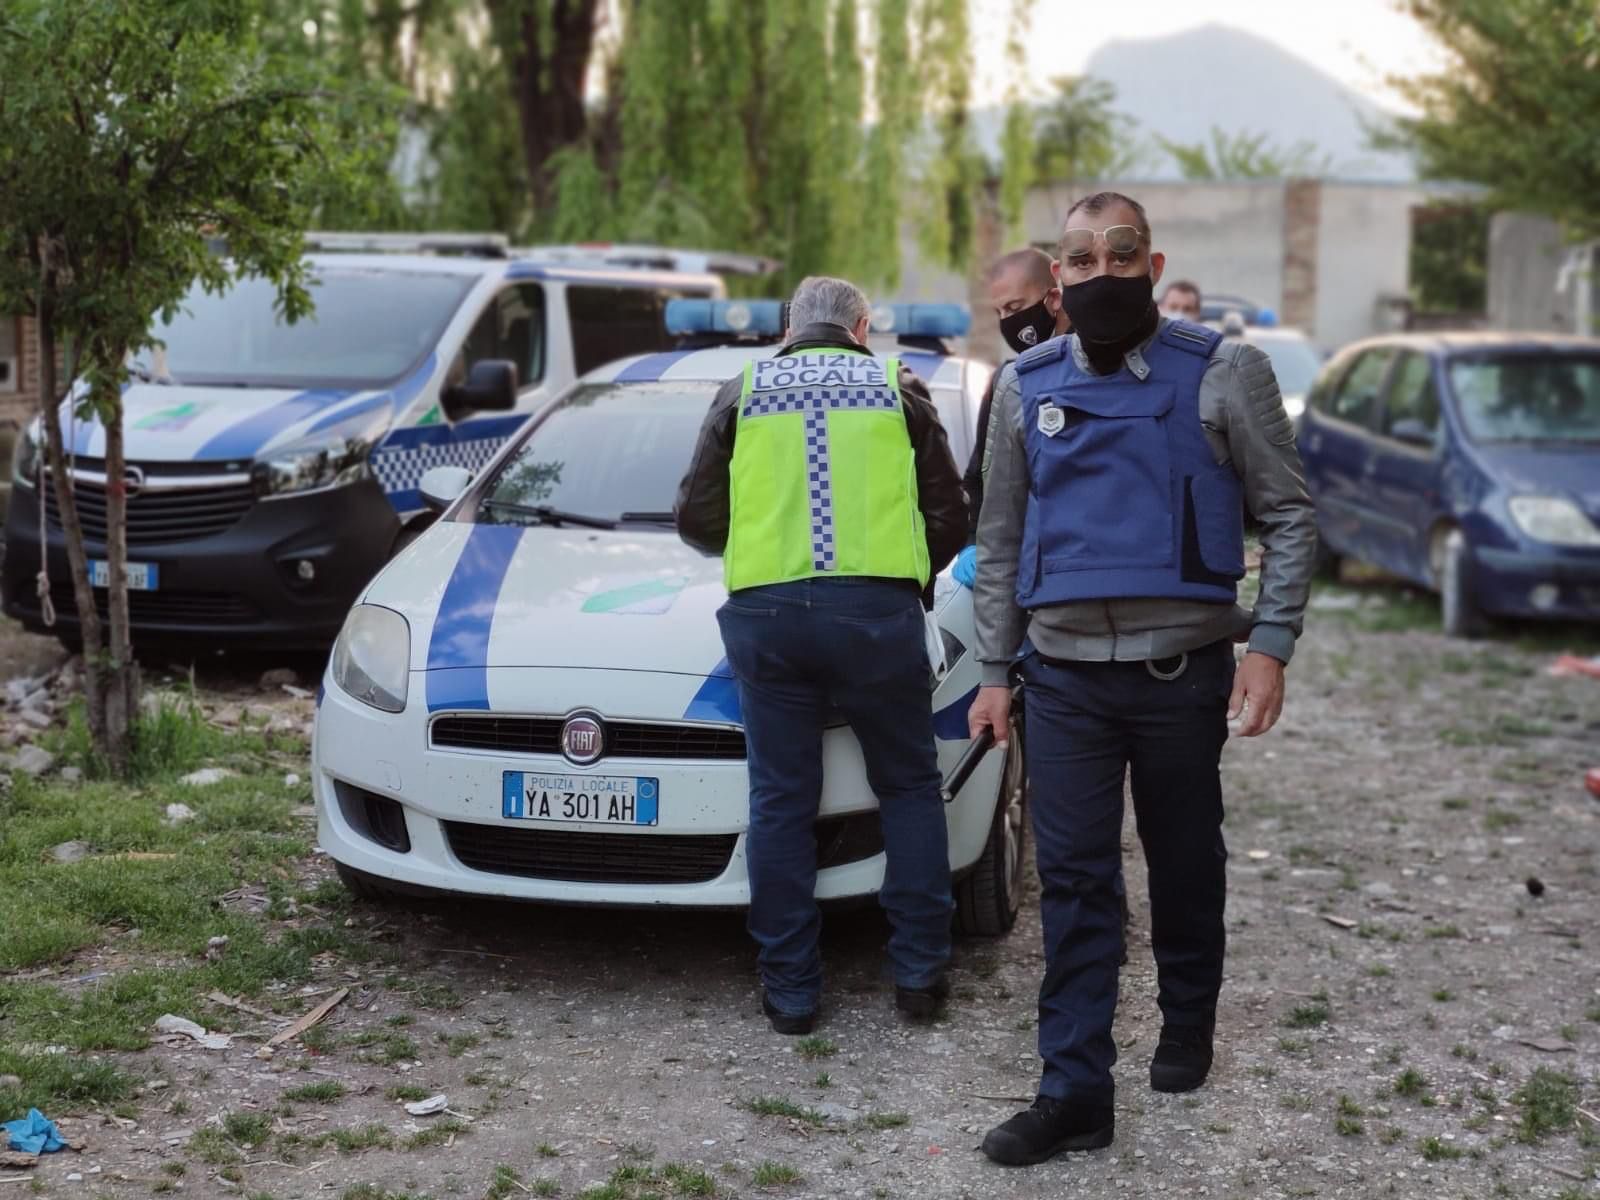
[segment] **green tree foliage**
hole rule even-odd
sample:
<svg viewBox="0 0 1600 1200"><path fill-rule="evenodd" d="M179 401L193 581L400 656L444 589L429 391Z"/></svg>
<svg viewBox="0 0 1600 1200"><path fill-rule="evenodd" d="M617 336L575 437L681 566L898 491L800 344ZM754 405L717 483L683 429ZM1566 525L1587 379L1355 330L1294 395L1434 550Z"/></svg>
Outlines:
<svg viewBox="0 0 1600 1200"><path fill-rule="evenodd" d="M1034 138L1039 174L1042 179L1066 184L1070 192L1081 182L1113 179L1136 170L1147 156L1133 119L1115 111L1115 87L1108 82L1087 76L1063 76L1051 81L1057 94L1038 110Z"/></svg>
<svg viewBox="0 0 1600 1200"><path fill-rule="evenodd" d="M1007 93L1007 107L1001 135L998 187L998 213L1002 226L1002 236L1009 241L1022 231L1026 196L1036 176L1035 113L1023 96L1020 86L1026 71L1026 36L1030 28L1031 0L1013 0L1006 50L1006 64L1012 81Z"/></svg>
<svg viewBox="0 0 1600 1200"><path fill-rule="evenodd" d="M1441 204L1413 209L1409 270L1411 298L1416 311L1426 313L1460 314L1483 312L1486 306L1489 211L1478 204L1456 205Z"/></svg>
<svg viewBox="0 0 1600 1200"><path fill-rule="evenodd" d="M1479 182L1489 188L1494 206L1536 211L1563 221L1576 237L1600 237L1600 11L1592 0L1410 0L1406 7L1440 42L1451 60L1441 73L1393 82L1422 115L1400 121L1394 134L1380 144L1411 147L1425 177Z"/></svg>
<svg viewBox="0 0 1600 1200"><path fill-rule="evenodd" d="M64 528L84 649L87 717L98 746L114 769L127 769L131 720L138 710L138 672L132 656L124 575L126 492L116 481L107 487L108 617L103 627L89 579L82 528L67 475L54 356L58 338L70 338L87 387L71 401L98 418L106 430L105 477L124 479L122 395L130 357L151 348L156 318L174 313L195 280L214 292L245 271L274 281L288 320L311 311L302 256L303 233L319 208L374 174L370 158L344 136L365 124L354 97L329 90L310 68L279 61L262 46L252 10L229 0L9 0L0 24L0 311L29 313L38 320L42 350L40 391L48 475ZM212 235L228 240L227 260L209 251Z"/></svg>
<svg viewBox="0 0 1600 1200"><path fill-rule="evenodd" d="M1158 136L1156 142L1174 161L1185 179L1197 181L1269 179L1323 175L1331 170L1331 159L1318 153L1315 144L1303 140L1286 147L1274 143L1267 134L1244 131L1232 134L1213 126L1208 142L1180 143Z"/></svg>

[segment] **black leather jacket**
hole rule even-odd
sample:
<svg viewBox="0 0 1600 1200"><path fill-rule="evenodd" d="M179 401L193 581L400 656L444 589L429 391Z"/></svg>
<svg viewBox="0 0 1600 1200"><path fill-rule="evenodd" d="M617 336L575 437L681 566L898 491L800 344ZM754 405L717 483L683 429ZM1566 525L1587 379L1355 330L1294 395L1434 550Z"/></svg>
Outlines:
<svg viewBox="0 0 1600 1200"><path fill-rule="evenodd" d="M898 382L915 461L919 508L923 516L931 570L937 575L965 545L968 526L967 507L960 476L935 407L925 384L902 364ZM736 377L721 386L703 423L690 467L680 485L674 509L678 531L685 542L705 554L721 555L728 539L730 472L743 377ZM840 326L820 323L806 326L778 351L780 355L816 349L851 349L871 353Z"/></svg>

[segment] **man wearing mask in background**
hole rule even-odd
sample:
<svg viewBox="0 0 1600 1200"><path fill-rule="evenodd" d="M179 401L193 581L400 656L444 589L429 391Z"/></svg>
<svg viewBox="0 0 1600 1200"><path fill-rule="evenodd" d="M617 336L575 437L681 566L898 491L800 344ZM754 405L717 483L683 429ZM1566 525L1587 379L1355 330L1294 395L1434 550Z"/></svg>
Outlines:
<svg viewBox="0 0 1600 1200"><path fill-rule="evenodd" d="M1317 535L1292 430L1268 359L1260 350L1201 326L1160 317L1152 295L1164 265L1140 204L1109 191L1079 200L1069 212L1060 247L1061 300L1075 331L1030 350L1004 371L996 389L974 595L977 653L985 674L968 725L1007 740L1013 662L1024 642L1025 742L1041 891L1045 968L1039 1002L1039 1045L1044 1064L1037 1100L985 1137L984 1153L1006 1166L1039 1163L1061 1151L1104 1148L1113 1138L1113 1024L1122 941L1116 897L1125 778L1129 772L1139 834L1147 861L1162 1031L1150 1068L1151 1087L1162 1092L1192 1091L1208 1075L1224 954L1225 859L1219 760L1233 718L1244 737L1267 732L1281 711L1284 678L1307 600ZM1253 612L1237 605L1237 583L1244 575L1242 515L1246 505L1261 524L1261 589ZM1250 647L1236 670L1232 642L1247 639Z"/></svg>
<svg viewBox="0 0 1600 1200"><path fill-rule="evenodd" d="M1182 319L1199 323L1202 318L1202 302L1201 293L1198 285L1188 280L1178 280L1170 284L1163 293L1160 303L1161 314L1174 319Z"/></svg>

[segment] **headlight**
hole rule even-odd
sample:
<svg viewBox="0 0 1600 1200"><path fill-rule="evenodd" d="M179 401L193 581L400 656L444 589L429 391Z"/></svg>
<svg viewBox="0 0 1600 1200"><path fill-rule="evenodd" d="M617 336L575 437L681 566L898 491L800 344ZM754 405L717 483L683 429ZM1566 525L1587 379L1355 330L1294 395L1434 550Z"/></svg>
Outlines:
<svg viewBox="0 0 1600 1200"><path fill-rule="evenodd" d="M1600 530L1572 501L1559 497L1537 496L1519 496L1510 498L1509 509L1513 520L1528 537L1553 545L1583 547L1600 547Z"/></svg>
<svg viewBox="0 0 1600 1200"><path fill-rule="evenodd" d="M332 655L332 674L338 687L359 701L387 712L402 712L406 704L410 651L408 623L398 612L377 605L361 604L352 610L341 631Z"/></svg>
<svg viewBox="0 0 1600 1200"><path fill-rule="evenodd" d="M13 460L13 481L18 486L32 489L40 475L40 469L43 458L39 423L34 421L24 428L17 438Z"/></svg>
<svg viewBox="0 0 1600 1200"><path fill-rule="evenodd" d="M370 475L368 456L372 443L364 438L339 438L287 447L256 462L252 469L252 479L257 495L264 497L296 493L342 485L366 478Z"/></svg>

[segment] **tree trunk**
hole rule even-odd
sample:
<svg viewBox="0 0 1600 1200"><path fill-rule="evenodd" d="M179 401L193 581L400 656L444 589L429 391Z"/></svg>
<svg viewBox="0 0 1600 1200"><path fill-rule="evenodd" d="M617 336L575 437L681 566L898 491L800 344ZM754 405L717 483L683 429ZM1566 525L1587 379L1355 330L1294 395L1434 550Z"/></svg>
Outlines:
<svg viewBox="0 0 1600 1200"><path fill-rule="evenodd" d="M543 5L520 0L491 0L491 11L496 20L496 32L510 68L510 87L518 109L521 138L536 217L546 218L553 203L554 180L548 162L557 151L582 141L587 128L583 88L594 39L599 0L546 0L550 11L546 22Z"/></svg>
<svg viewBox="0 0 1600 1200"><path fill-rule="evenodd" d="M53 316L42 304L36 315L40 353L39 398L44 436L48 479L40 478L38 501L42 507L45 502L44 487L52 487L67 552L82 645L84 694L89 729L96 746L105 746L105 680L101 661L102 629L89 576L88 560L64 447L61 422L62 404L67 402L59 390L56 368L57 346ZM48 555L48 543L41 546L41 554Z"/></svg>
<svg viewBox="0 0 1600 1200"><path fill-rule="evenodd" d="M138 710L139 672L132 651L128 608L126 518L127 494L122 395L120 389L109 389L95 402L106 432L105 474L107 503L108 619L110 628L109 653L104 675L104 737L102 749L112 769L119 778L127 775L131 757L132 724ZM116 354L114 360L120 363L126 355Z"/></svg>

